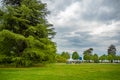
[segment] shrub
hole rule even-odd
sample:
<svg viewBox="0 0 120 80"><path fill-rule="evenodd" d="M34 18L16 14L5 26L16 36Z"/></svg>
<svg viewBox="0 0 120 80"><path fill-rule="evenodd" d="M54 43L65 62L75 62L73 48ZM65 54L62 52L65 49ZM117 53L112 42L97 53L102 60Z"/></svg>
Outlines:
<svg viewBox="0 0 120 80"><path fill-rule="evenodd" d="M24 66L24 67L28 67L32 65L32 62L29 60L27 60L23 58L19 57L16 57L11 60L13 60L13 64L17 67Z"/></svg>
<svg viewBox="0 0 120 80"><path fill-rule="evenodd" d="M0 64L8 64L12 63L12 57L9 57L4 55L0 55Z"/></svg>

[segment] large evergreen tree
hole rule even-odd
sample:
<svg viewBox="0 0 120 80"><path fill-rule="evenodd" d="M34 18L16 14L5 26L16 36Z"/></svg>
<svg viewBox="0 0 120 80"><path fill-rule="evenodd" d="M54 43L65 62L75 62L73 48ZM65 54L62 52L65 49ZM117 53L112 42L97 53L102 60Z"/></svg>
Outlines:
<svg viewBox="0 0 120 80"><path fill-rule="evenodd" d="M9 63L13 63L19 59L18 64L23 62L22 60L26 61L35 62L50 62L54 60L56 51L56 47L54 42L52 42L51 38L53 38L55 34L54 29L51 24L49 24L46 18L49 12L46 7L46 4L43 3L39 0L2 0L2 6L0 9L0 53L1 51L0 55L2 55L6 56L10 58ZM1 61L2 63L2 60Z"/></svg>

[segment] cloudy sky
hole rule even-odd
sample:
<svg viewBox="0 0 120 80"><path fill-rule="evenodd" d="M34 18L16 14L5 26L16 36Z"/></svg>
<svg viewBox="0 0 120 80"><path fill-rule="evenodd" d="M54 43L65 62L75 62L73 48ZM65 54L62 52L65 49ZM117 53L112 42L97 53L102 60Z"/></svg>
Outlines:
<svg viewBox="0 0 120 80"><path fill-rule="evenodd" d="M48 17L48 21L54 25L55 30L57 33L54 39L54 40L57 44L57 49L59 53L63 51L70 51L68 52L74 51L78 51L79 54L82 55L83 51L89 48L93 48L94 49L94 53L98 53L99 55L103 54L107 54L107 50L110 45L113 44L116 46L117 50L117 54L119 54L120 56L120 0L44 0L42 1L48 4L48 10L52 12L51 13Z"/></svg>

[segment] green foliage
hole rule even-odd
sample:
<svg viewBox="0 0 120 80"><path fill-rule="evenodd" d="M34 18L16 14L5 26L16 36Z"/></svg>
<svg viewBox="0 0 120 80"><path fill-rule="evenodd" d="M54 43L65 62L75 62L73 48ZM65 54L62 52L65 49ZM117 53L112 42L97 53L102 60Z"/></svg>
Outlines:
<svg viewBox="0 0 120 80"><path fill-rule="evenodd" d="M56 54L55 58L57 63L65 63L66 62L66 58L62 57L60 54Z"/></svg>
<svg viewBox="0 0 120 80"><path fill-rule="evenodd" d="M7 4L7 9L4 13L2 19L4 21L3 23L3 27L4 25L3 29L7 29L14 32L15 33L21 34L25 36L25 37L29 37L27 36L31 35L38 38L49 38L47 37L51 38L55 35L54 28L52 28L52 25L48 23L46 19L45 18L48 13L47 9L46 8L46 4L40 3L42 2L37 2L37 0L23 0L18 2L22 5L14 6L10 5L8 6ZM12 2L11 0L10 2Z"/></svg>
<svg viewBox="0 0 120 80"><path fill-rule="evenodd" d="M67 52L62 52L61 56L65 58L65 59L69 59L70 57L69 53Z"/></svg>
<svg viewBox="0 0 120 80"><path fill-rule="evenodd" d="M73 52L72 57L72 59L79 59L79 54L77 52Z"/></svg>
<svg viewBox="0 0 120 80"><path fill-rule="evenodd" d="M104 60L107 60L107 55L103 54L105 55L100 56L99 59L99 61L100 59L102 63Z"/></svg>
<svg viewBox="0 0 120 80"><path fill-rule="evenodd" d="M114 55L114 60L120 60L120 56L116 55L115 57Z"/></svg>
<svg viewBox="0 0 120 80"><path fill-rule="evenodd" d="M22 57L26 58L25 59L33 61L34 63L41 62L44 60L45 54L41 51L40 53L40 50L35 48L36 49L31 48L33 49L26 49L23 54Z"/></svg>
<svg viewBox="0 0 120 80"><path fill-rule="evenodd" d="M5 4L14 5L18 5L16 4L20 5L21 0L3 0Z"/></svg>
<svg viewBox="0 0 120 80"><path fill-rule="evenodd" d="M94 63L98 63L99 62L99 58L97 54L94 54L93 57Z"/></svg>
<svg viewBox="0 0 120 80"><path fill-rule="evenodd" d="M23 66L28 67L32 65L32 64L31 60L28 60L24 58L20 57L16 57L12 59L13 63L16 67L19 67Z"/></svg>
<svg viewBox="0 0 120 80"><path fill-rule="evenodd" d="M25 37L19 34L16 34L12 32L7 30L4 30L0 32L0 39L1 37L0 44L0 50L1 54L3 54L9 56L20 56L21 54L24 50L24 48L28 47L27 46L26 42ZM15 54L16 53L18 54Z"/></svg>
<svg viewBox="0 0 120 80"><path fill-rule="evenodd" d="M85 54L92 55L93 48L90 48L86 50L82 53L85 55Z"/></svg>
<svg viewBox="0 0 120 80"><path fill-rule="evenodd" d="M0 64L8 64L12 63L12 57L9 57L5 55L0 55Z"/></svg>
<svg viewBox="0 0 120 80"><path fill-rule="evenodd" d="M110 54L107 56L107 59L112 63L114 59L114 56Z"/></svg>
<svg viewBox="0 0 120 80"><path fill-rule="evenodd" d="M83 55L84 60L88 61L86 62L90 62L91 59L92 61L92 54L93 48L90 48L86 50L83 52L84 57Z"/></svg>
<svg viewBox="0 0 120 80"><path fill-rule="evenodd" d="M0 8L0 53L1 51L0 55L3 55L7 57L5 58L0 58L0 62L2 63L6 63L5 62L9 64L13 63L17 65L18 66L27 66L32 64L33 63L38 63L51 62L55 62L56 44L50 39L53 38L55 34L54 29L51 24L49 24L46 18L46 17L49 12L47 11L46 4L44 4L40 1L34 0L1 0L3 1L2 8ZM7 61L9 60L10 62Z"/></svg>
<svg viewBox="0 0 120 80"><path fill-rule="evenodd" d="M85 53L83 57L85 61L86 60L87 62L91 62L89 61L92 60L92 55L86 54Z"/></svg>

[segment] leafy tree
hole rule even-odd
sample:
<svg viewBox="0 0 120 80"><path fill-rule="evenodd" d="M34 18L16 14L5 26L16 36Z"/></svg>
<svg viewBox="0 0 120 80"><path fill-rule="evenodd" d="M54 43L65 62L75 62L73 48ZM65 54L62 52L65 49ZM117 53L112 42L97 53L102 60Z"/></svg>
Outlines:
<svg viewBox="0 0 120 80"><path fill-rule="evenodd" d="M120 62L120 54L118 57L118 62Z"/></svg>
<svg viewBox="0 0 120 80"><path fill-rule="evenodd" d="M85 61L86 60L87 62L91 62L89 61L92 60L92 55L86 54L85 53L83 57Z"/></svg>
<svg viewBox="0 0 120 80"><path fill-rule="evenodd" d="M54 36L55 34L54 29L52 26L52 24L49 24L46 18L49 12L46 7L46 4L44 4L39 0L2 0L3 2L2 6L0 9L0 53L1 51L0 55L6 56L10 58L9 59L7 58L9 62L7 63L14 63L22 65L27 63L32 64L30 63L35 63L42 62L40 63L47 62L53 62L55 59L56 48L56 44L51 40ZM8 61L5 58L6 62ZM19 60L18 61L18 62L15 61ZM27 61L26 62L26 63L23 62Z"/></svg>
<svg viewBox="0 0 120 80"><path fill-rule="evenodd" d="M83 54L87 54L92 55L93 48L88 48L90 49L85 50Z"/></svg>
<svg viewBox="0 0 120 80"><path fill-rule="evenodd" d="M98 60L101 60L101 62L104 62L102 61L107 60L107 56L104 54L98 58L100 59Z"/></svg>
<svg viewBox="0 0 120 80"><path fill-rule="evenodd" d="M99 58L97 54L94 54L93 57L94 62L97 63L99 62Z"/></svg>
<svg viewBox="0 0 120 80"><path fill-rule="evenodd" d="M111 54L109 54L107 58L111 63L113 62L114 58L115 57Z"/></svg>
<svg viewBox="0 0 120 80"><path fill-rule="evenodd" d="M56 62L61 63L65 63L66 62L66 58L62 57L60 54L56 54L55 58Z"/></svg>
<svg viewBox="0 0 120 80"><path fill-rule="evenodd" d="M109 54L116 55L116 47L114 45L110 45L108 49L108 56Z"/></svg>
<svg viewBox="0 0 120 80"><path fill-rule="evenodd" d="M120 59L119 58L120 56L116 55L115 57L114 55L114 60L118 62L116 63L118 63Z"/></svg>
<svg viewBox="0 0 120 80"><path fill-rule="evenodd" d="M65 59L69 59L70 57L69 53L67 52L62 52L61 56L65 58Z"/></svg>
<svg viewBox="0 0 120 80"><path fill-rule="evenodd" d="M90 48L86 50L83 52L84 57L83 55L84 60L88 61L86 62L90 62L91 59L92 61L92 54L93 48Z"/></svg>
<svg viewBox="0 0 120 80"><path fill-rule="evenodd" d="M75 51L74 53L73 51L72 58L73 59L79 59L79 54Z"/></svg>

